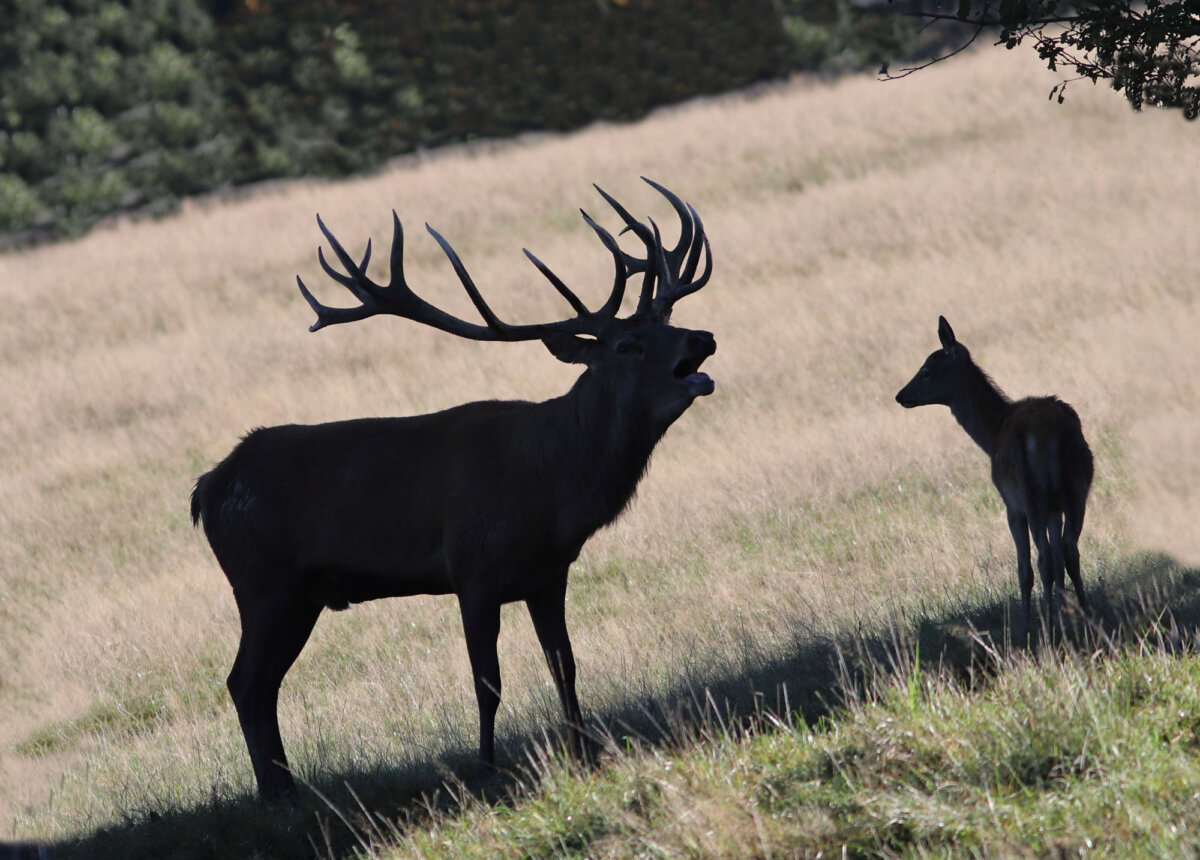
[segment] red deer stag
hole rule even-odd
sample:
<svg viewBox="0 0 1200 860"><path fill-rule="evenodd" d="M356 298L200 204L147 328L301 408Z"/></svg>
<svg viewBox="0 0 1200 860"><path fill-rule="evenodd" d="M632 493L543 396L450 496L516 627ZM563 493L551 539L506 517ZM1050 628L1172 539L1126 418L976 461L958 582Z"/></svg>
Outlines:
<svg viewBox="0 0 1200 860"><path fill-rule="evenodd" d="M382 314L401 316L463 338L482 341L541 341L558 360L587 366L568 393L544 402L482 401L416 417L388 417L257 429L247 435L224 460L197 480L190 505L232 587L243 626L239 649L227 682L247 745L261 796L269 799L296 792L278 729L277 690L323 610L381 598L423 594L454 594L458 600L478 704L481 760L494 764L494 722L502 691L497 648L502 603L525 601L564 709L572 748L584 747L564 605L569 567L593 532L614 520L630 501L657 442L698 396L711 394L715 383L698 368L717 348L712 333L669 326L673 303L706 285L712 270L711 252L697 213L667 189L645 180L668 199L681 221L681 234L674 248L664 248L657 226L636 221L615 199L596 188L648 251L645 259L626 253L609 232L582 214L614 259L616 277L601 309L592 312L551 270L526 250L526 255L575 311L574 318L519 326L501 321L486 304L453 248L428 224L485 324L466 322L426 302L408 287L402 270L403 233L395 212L389 285L374 284L366 275L371 245L357 265L318 217L321 229L346 273L335 270L318 250L322 269L362 304L348 309L321 305L297 277L300 291L318 315L312 330ZM640 272L643 276L635 312L618 319L626 282Z"/></svg>
<svg viewBox="0 0 1200 860"><path fill-rule="evenodd" d="M1093 458L1074 408L1055 397L1031 397L1012 402L972 360L967 348L958 342L945 317L939 317L938 333L943 348L931 353L915 376L895 397L904 408L933 404L947 405L961 426L992 460L992 480L1005 502L1008 523L1017 552L1018 574L1027 633L1032 631L1031 598L1033 575L1030 559L1030 534L1038 552L1038 568L1043 586L1047 626L1054 617L1054 587L1064 587L1064 572L1070 576L1081 610L1089 612L1080 572L1078 541L1083 527L1086 502L1093 476Z"/></svg>

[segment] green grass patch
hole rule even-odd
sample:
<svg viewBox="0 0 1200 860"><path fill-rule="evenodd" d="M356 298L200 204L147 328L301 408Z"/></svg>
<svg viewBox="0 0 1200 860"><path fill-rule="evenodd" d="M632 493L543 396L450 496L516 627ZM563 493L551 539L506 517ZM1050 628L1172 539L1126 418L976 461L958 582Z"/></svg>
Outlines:
<svg viewBox="0 0 1200 860"><path fill-rule="evenodd" d="M45 725L32 733L24 740L15 745L15 751L24 756L38 757L70 749L87 737L137 734L148 731L171 718L171 711L164 698L152 693L136 695L122 699L107 699L96 703L82 716Z"/></svg>

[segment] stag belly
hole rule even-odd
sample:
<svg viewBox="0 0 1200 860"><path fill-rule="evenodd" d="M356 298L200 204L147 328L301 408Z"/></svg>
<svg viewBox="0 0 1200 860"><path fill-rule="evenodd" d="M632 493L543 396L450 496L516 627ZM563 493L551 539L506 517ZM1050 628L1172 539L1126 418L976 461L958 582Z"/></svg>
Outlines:
<svg viewBox="0 0 1200 860"><path fill-rule="evenodd" d="M445 594L454 590L446 561L443 525L425 511L399 509L393 505L382 504L376 508L355 507L353 517L336 510L326 510L326 516L318 521L312 517L306 518L310 528L292 534L289 544L295 560L320 602L334 609L375 599L423 594Z"/></svg>
<svg viewBox="0 0 1200 860"><path fill-rule="evenodd" d="M315 601L334 610L345 609L351 604L391 597L401 597L422 594L438 595L450 593L452 589L443 566L437 565L424 567L408 564L401 570L381 571L337 565L323 566L306 571L307 585Z"/></svg>

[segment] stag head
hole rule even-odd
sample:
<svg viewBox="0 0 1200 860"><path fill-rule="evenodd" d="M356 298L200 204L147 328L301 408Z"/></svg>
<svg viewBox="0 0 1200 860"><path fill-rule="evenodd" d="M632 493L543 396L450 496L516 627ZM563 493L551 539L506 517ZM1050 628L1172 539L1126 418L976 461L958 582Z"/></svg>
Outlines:
<svg viewBox="0 0 1200 860"><path fill-rule="evenodd" d="M484 323L472 323L449 314L417 296L407 284L403 270L403 228L394 210L390 281L386 286L371 281L365 273L372 252L369 240L362 260L357 264L318 217L318 224L345 271L334 270L320 250L319 259L324 271L361 301L357 308L333 308L319 303L298 276L298 288L319 317L309 330L383 314L401 316L463 338L487 341L541 341L559 361L587 365L589 377L614 391L624 393L623 402L645 405L647 420L665 430L698 397L713 393L715 383L699 367L716 349L711 333L674 327L668 323L675 302L705 286L712 273L711 250L700 219L695 210L663 186L642 177L668 200L680 219L680 236L673 247L665 249L658 226L649 218L645 224L632 217L622 205L597 186L597 190L619 215L626 227L645 247L644 258L623 251L616 238L581 209L582 217L612 255L615 273L610 294L600 309L590 310L550 268L526 249L526 256L575 311L575 317L552 322L516 325L501 321L486 303L456 252L434 228L425 225L446 255ZM640 274L642 278L636 310L626 318L617 317L628 281ZM703 256L704 269L697 274Z"/></svg>

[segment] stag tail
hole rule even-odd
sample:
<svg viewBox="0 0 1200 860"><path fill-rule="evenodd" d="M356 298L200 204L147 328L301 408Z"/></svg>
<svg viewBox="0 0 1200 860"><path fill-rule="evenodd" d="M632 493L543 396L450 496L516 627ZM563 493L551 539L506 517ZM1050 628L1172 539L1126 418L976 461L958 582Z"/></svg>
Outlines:
<svg viewBox="0 0 1200 860"><path fill-rule="evenodd" d="M205 473L198 478L191 495L191 505L190 509L192 522L194 527L198 526L200 522L202 510L204 503L209 473Z"/></svg>

